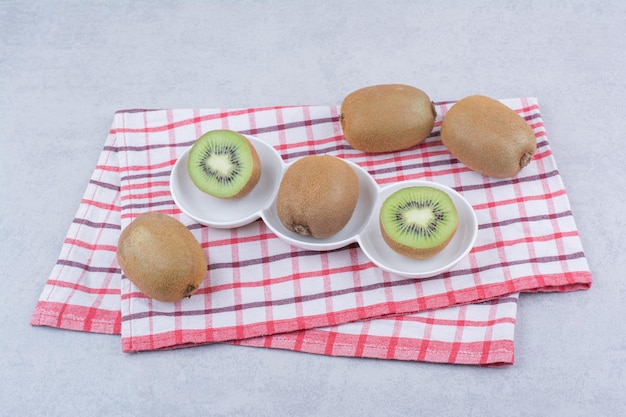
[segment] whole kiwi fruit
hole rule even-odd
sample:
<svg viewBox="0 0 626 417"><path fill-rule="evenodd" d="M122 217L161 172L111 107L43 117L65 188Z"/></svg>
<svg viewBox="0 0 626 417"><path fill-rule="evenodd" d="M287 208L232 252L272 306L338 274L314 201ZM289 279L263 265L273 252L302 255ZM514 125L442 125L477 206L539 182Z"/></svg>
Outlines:
<svg viewBox="0 0 626 417"><path fill-rule="evenodd" d="M473 95L464 98L452 105L443 118L440 135L443 143L453 156L469 168L484 175L499 178L508 178L514 176L531 161L536 149L536 140L533 130L527 122L513 110L502 103L492 98L480 95Z"/></svg>
<svg viewBox="0 0 626 417"><path fill-rule="evenodd" d="M449 243L455 234L458 226L458 212L450 196L442 190L428 186L409 186L396 191L385 199L380 209L379 218L380 227L383 238L390 248L402 255L416 259L426 259L434 256L443 250Z"/></svg>
<svg viewBox="0 0 626 417"><path fill-rule="evenodd" d="M287 229L300 235L323 239L334 235L344 228L351 218L357 203L359 194L359 179L353 168L346 162L340 158L328 155L312 155L301 158L288 167L280 183L276 201L277 216Z"/></svg>
<svg viewBox="0 0 626 417"><path fill-rule="evenodd" d="M187 167L192 182L202 191L217 198L234 199L243 197L251 192L259 181L261 174L261 163L255 148L246 137L232 130L213 130L202 135L195 141L189 153Z"/></svg>
<svg viewBox="0 0 626 417"><path fill-rule="evenodd" d="M381 84L367 87L353 91L345 97L341 105L340 121L344 137L350 146L361 151L373 153L392 152L410 148L424 141L432 131L436 116L436 111L433 104L427 94L421 90L412 86L401 84Z"/></svg>
<svg viewBox="0 0 626 417"><path fill-rule="evenodd" d="M142 293L156 300L167 302L175 302L192 295L198 288L204 279L207 272L207 259L203 249L190 231L178 220L165 214L157 212L148 212L139 215L121 232L117 248L117 256L119 264L126 277L135 284Z"/></svg>

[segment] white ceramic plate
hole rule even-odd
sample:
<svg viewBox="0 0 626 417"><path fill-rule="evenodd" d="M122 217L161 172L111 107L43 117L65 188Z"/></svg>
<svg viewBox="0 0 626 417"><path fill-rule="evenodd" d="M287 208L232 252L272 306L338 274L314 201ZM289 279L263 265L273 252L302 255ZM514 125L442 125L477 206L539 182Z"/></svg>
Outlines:
<svg viewBox="0 0 626 417"><path fill-rule="evenodd" d="M478 222L472 206L456 191L443 185L427 181L414 180L400 182L384 187L380 191L368 226L358 238L359 244L368 257L381 269L406 277L424 278L438 275L449 270L468 254L475 242L478 230ZM380 228L379 219L379 211L385 199L397 190L412 186L428 186L442 190L451 197L458 211L459 219L457 231L448 245L439 254L427 259L414 259L398 254L389 247L383 239Z"/></svg>
<svg viewBox="0 0 626 417"><path fill-rule="evenodd" d="M257 151L261 165L261 176L255 188L247 195L239 199L222 199L214 197L199 190L192 181L188 174L187 165L189 149L177 160L172 170L170 181L171 194L176 204L182 212L201 224L218 228L233 228L245 225L261 217L262 210L270 205L278 189L284 164L280 155L272 146L256 138L246 135Z"/></svg>
<svg viewBox="0 0 626 417"><path fill-rule="evenodd" d="M263 141L246 135L257 151L262 167L262 173L258 184L248 195L240 199L228 200L213 197L199 190L192 182L187 172L188 149L173 166L170 182L171 193L175 202L182 212L201 224L218 228L233 228L242 226L261 218L280 239L299 248L318 251L327 251L343 247L356 241L371 261L382 269L404 277L424 278L437 275L449 270L468 254L475 242L478 230L478 223L472 206L456 191L440 184L428 181L403 181L380 188L369 174L358 165L346 160L358 174L360 189L357 205L350 221L338 234L325 239L317 239L297 234L288 230L279 219L276 212L275 200L282 177L288 167L275 149ZM393 251L382 239L378 218L381 205L388 196L397 190L409 186L431 186L442 190L449 194L457 208L459 215L459 225L454 237L442 252L429 259L417 260L403 256Z"/></svg>

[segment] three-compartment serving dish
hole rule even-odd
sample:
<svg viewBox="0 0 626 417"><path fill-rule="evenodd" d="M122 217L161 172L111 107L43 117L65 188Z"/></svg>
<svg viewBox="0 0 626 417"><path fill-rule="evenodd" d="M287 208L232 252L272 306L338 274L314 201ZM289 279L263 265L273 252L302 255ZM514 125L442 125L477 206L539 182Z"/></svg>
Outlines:
<svg viewBox="0 0 626 417"><path fill-rule="evenodd" d="M247 195L239 199L231 200L217 198L200 191L190 179L187 168L189 149L177 160L172 170L170 182L171 193L175 203L181 211L200 224L217 228L234 228L243 226L261 218L270 230L285 242L300 248L317 251L326 251L340 248L356 242L371 261L381 269L404 277L423 278L434 276L449 270L469 253L475 242L478 230L478 222L472 206L455 190L435 182L419 180L407 180L380 187L365 170L353 162L346 160L358 175L360 188L358 202L350 220L342 230L329 238L321 239L299 235L284 227L276 214L276 197L283 174L289 166L272 146L252 136L245 135L254 146L261 162L262 170L261 177L255 188ZM378 216L383 201L396 190L409 186L425 186L441 189L451 197L457 209L459 217L458 228L450 243L439 253L431 258L417 260L400 255L391 249L382 238Z"/></svg>

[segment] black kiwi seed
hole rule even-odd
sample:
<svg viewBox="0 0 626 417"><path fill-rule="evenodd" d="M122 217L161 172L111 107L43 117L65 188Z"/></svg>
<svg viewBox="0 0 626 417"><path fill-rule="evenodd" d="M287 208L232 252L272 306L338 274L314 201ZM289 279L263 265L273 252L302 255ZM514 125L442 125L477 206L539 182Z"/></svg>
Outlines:
<svg viewBox="0 0 626 417"><path fill-rule="evenodd" d="M445 211L441 209L441 205L439 202L421 201L409 201L398 206L395 212L395 218L398 223L400 231L403 233L408 233L427 238L434 236L438 228L438 225L445 220ZM428 223L424 224L410 222L405 222L403 219L404 213L412 208L419 209L429 208L432 212L433 218Z"/></svg>
<svg viewBox="0 0 626 417"><path fill-rule="evenodd" d="M236 148L231 145L223 145L219 144L216 146L210 146L205 149L198 165L207 176L213 176L222 184L226 185L233 182L241 172L241 164L237 156ZM211 167L207 162L213 155L224 155L228 157L228 161L231 166L227 176L219 171Z"/></svg>

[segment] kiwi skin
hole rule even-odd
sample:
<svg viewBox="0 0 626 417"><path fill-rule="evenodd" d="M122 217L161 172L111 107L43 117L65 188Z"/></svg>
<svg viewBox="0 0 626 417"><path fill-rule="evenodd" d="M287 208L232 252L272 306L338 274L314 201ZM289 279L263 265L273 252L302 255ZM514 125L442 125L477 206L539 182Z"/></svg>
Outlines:
<svg viewBox="0 0 626 417"><path fill-rule="evenodd" d="M357 203L359 194L359 179L353 168L347 163L341 159L330 155L314 155L301 158L292 164L285 172L280 184L276 200L276 209L278 217L287 229L301 235L321 239L331 237L344 228L351 218Z"/></svg>
<svg viewBox="0 0 626 417"><path fill-rule="evenodd" d="M453 105L444 116L440 133L443 144L447 147L451 154L470 169L484 175L499 178L509 178L515 176L531 161L536 149L536 139L533 130L524 119L513 110L495 99L479 95L472 95L464 98Z"/></svg>
<svg viewBox="0 0 626 417"><path fill-rule="evenodd" d="M261 163L257 152L254 146L250 142L247 138L246 138L251 154L253 162L253 171L248 182L246 184L239 192L231 197L226 198L229 199L238 199L243 197L247 195L255 188L259 181L261 176Z"/></svg>
<svg viewBox="0 0 626 417"><path fill-rule="evenodd" d="M353 91L345 97L341 105L340 121L344 137L350 146L358 150L371 153L394 152L412 147L424 141L432 132L437 114L433 104L427 94L421 90L412 86L401 84L382 84L367 87Z"/></svg>
<svg viewBox="0 0 626 417"><path fill-rule="evenodd" d="M175 302L190 296L197 290L204 279L207 272L207 259L203 249L190 231L180 222L174 218L165 214L157 212L147 212L136 217L122 232L119 239L117 249L117 257L119 264L127 278L135 284L141 292L151 298L165 302Z"/></svg>

